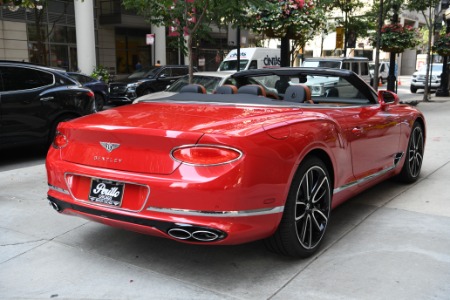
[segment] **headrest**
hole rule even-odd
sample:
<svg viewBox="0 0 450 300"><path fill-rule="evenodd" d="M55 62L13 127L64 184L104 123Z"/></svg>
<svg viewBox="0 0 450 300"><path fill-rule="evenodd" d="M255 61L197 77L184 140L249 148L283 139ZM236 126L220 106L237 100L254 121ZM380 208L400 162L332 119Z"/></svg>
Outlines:
<svg viewBox="0 0 450 300"><path fill-rule="evenodd" d="M238 91L236 86L232 85L222 85L224 86L219 86L215 91L216 94L236 94L237 92Z"/></svg>
<svg viewBox="0 0 450 300"><path fill-rule="evenodd" d="M304 85L290 85L286 90L285 94L283 99L286 101L295 102L300 102L298 103L304 102L311 99L311 95L310 91L308 87Z"/></svg>
<svg viewBox="0 0 450 300"><path fill-rule="evenodd" d="M260 96L267 96L263 87L259 85L246 85L244 86L243 86L238 89L238 94L250 94Z"/></svg>
<svg viewBox="0 0 450 300"><path fill-rule="evenodd" d="M184 86L180 89L180 93L199 93L206 94L206 90L204 87L204 86L197 84L189 84Z"/></svg>

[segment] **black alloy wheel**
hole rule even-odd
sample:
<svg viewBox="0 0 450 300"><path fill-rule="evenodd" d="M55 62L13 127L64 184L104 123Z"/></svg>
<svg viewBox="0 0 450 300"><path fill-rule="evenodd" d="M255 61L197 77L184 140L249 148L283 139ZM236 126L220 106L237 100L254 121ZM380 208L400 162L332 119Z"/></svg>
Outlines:
<svg viewBox="0 0 450 300"><path fill-rule="evenodd" d="M398 179L403 182L408 183L413 182L417 180L420 174L423 160L424 148L424 133L421 125L417 122L415 122L412 128L411 133L405 155L404 165L403 165L401 173L398 175Z"/></svg>
<svg viewBox="0 0 450 300"><path fill-rule="evenodd" d="M296 174L292 183L281 222L275 234L266 240L266 244L269 249L278 253L285 255L304 258L309 256L316 252L320 245L326 231L329 221L332 195L331 182L326 166L320 159L314 156L310 156L301 164Z"/></svg>

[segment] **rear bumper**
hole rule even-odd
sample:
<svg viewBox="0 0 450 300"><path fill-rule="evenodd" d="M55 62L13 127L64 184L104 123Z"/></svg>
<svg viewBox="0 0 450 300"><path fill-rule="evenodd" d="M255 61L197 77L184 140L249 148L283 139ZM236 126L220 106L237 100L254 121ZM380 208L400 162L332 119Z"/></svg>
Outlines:
<svg viewBox="0 0 450 300"><path fill-rule="evenodd" d="M110 95L109 98L109 103L118 104L128 104L134 102L132 101L138 97L136 95L118 96L114 96Z"/></svg>
<svg viewBox="0 0 450 300"><path fill-rule="evenodd" d="M217 167L218 172L209 172L202 174L206 176L185 177L193 172L192 166L182 166L171 174L158 176L100 169L71 163L52 158L57 157L57 151L50 151L47 159L48 197L53 207L63 214L74 215L115 227L150 235L168 238L182 242L191 243L231 245L244 243L262 239L271 236L275 231L282 217L287 190L285 186L276 182L256 185L251 182L235 184L241 177L243 165ZM93 202L89 200L90 183L92 178L103 178L114 181L119 181L126 184L121 206L115 206Z"/></svg>
<svg viewBox="0 0 450 300"><path fill-rule="evenodd" d="M116 211L106 210L100 207L79 204L61 200L49 194L48 199L52 207L60 213L80 217L110 226L153 236L166 238L185 243L194 244L229 245L241 244L258 240L271 236L275 231L281 218L282 211L270 214L257 215L249 217L205 217L200 216L161 214L157 213L152 216L141 214L133 214Z"/></svg>

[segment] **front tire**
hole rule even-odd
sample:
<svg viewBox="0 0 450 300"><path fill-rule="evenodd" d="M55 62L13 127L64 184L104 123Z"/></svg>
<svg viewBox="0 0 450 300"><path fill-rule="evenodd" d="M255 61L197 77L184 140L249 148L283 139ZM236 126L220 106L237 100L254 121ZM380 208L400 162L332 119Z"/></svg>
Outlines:
<svg viewBox="0 0 450 300"><path fill-rule="evenodd" d="M424 148L424 134L422 126L416 121L413 126L406 151L405 156L404 164L402 168L401 172L397 177L399 181L407 183L411 183L416 181L419 177L423 160Z"/></svg>
<svg viewBox="0 0 450 300"><path fill-rule="evenodd" d="M410 88L411 93L416 93L417 92L417 88L416 87L411 85Z"/></svg>
<svg viewBox="0 0 450 300"><path fill-rule="evenodd" d="M269 250L276 252L280 254L294 257L305 258L316 252L320 245L328 225L331 207L331 182L327 168L323 162L315 156L311 156L306 158L299 168L291 185L282 219L277 230L274 235L265 240L266 245Z"/></svg>

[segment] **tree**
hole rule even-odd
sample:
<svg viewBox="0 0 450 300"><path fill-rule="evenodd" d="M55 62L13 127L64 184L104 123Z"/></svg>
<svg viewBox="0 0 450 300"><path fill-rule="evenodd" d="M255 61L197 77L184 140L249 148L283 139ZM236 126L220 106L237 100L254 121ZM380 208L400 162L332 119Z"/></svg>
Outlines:
<svg viewBox="0 0 450 300"><path fill-rule="evenodd" d="M431 61L431 48L434 31L433 25L435 24L436 18L438 12L436 8L438 7L441 0L408 0L406 7L410 10L416 11L422 13L425 20L428 32L433 34L428 34L427 49L427 54L426 65L430 67ZM425 89L423 101L429 101L429 84L430 68L428 67L426 72L424 89Z"/></svg>
<svg viewBox="0 0 450 300"><path fill-rule="evenodd" d="M48 59L46 54L45 39L46 37L45 32L42 28L42 21L44 12L47 5L47 1L31 0L14 0L12 1L1 1L1 4L7 3L10 10L14 10L22 8L29 9L33 10L34 18L34 27L36 38L36 42L35 58L32 62L43 65L48 65Z"/></svg>
<svg viewBox="0 0 450 300"><path fill-rule="evenodd" d="M49 59L46 44L47 39L52 33L55 25L59 20L55 20L47 29L47 24L44 24L44 14L48 5L47 0L18 0L6 1L0 0L0 4L7 4L9 9L13 10L22 8L32 11L34 19L33 29L36 42L36 48L31 59L32 62L37 64L44 65L49 65ZM68 1L64 3L64 10L59 17L62 17L66 13L68 5L72 3Z"/></svg>
<svg viewBox="0 0 450 300"><path fill-rule="evenodd" d="M302 46L315 35L315 30L321 26L326 20L323 9L317 5L311 0L266 0L266 7L262 7L251 5L247 12L244 26L257 32L263 33L268 37L281 39L281 66L289 66L289 46L291 38L297 41Z"/></svg>
<svg viewBox="0 0 450 300"><path fill-rule="evenodd" d="M174 0L124 0L123 3L126 8L136 10L138 14L144 16L147 21L153 25L169 27L169 34L172 36L178 36L178 45L184 54L188 53L189 59L190 80L191 82L193 71L193 51L194 40L208 37L210 30L210 24L214 23L220 26L231 23L235 24L239 24L245 19L246 9L249 5L256 6L265 7L266 1L262 0L184 0L180 1ZM186 43L182 37L187 37Z"/></svg>
<svg viewBox="0 0 450 300"><path fill-rule="evenodd" d="M363 36L367 35L368 23L363 16L354 14L355 12L359 12L364 5L360 0L334 0L333 4L332 2L333 7L338 9L343 13L343 18L338 20L344 28L344 55L347 56L347 49L349 45L349 41L351 41L350 48L356 48L353 44L356 40L356 36ZM352 35L354 39L350 39L350 35Z"/></svg>

